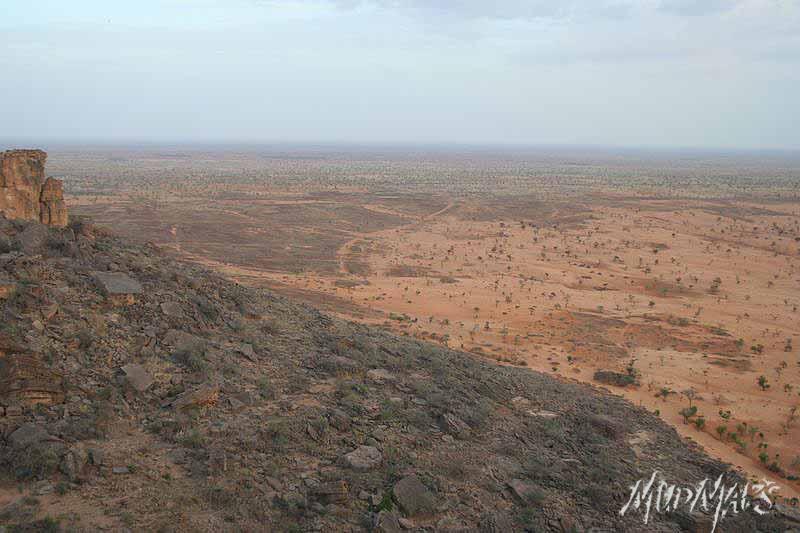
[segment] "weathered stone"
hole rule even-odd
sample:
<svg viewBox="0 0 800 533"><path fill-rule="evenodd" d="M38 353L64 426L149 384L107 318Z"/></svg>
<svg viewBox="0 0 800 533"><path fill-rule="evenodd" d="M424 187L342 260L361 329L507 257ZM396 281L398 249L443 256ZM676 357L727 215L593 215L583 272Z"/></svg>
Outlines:
<svg viewBox="0 0 800 533"><path fill-rule="evenodd" d="M613 418L603 415L590 415L586 419L592 427L599 433L609 439L619 439L626 434L625 426Z"/></svg>
<svg viewBox="0 0 800 533"><path fill-rule="evenodd" d="M277 492L281 492L284 488L283 483L279 480L273 477L268 476L264 479L270 487Z"/></svg>
<svg viewBox="0 0 800 533"><path fill-rule="evenodd" d="M9 444L14 448L26 448L48 440L51 438L47 431L42 427L34 423L26 423L21 426L11 433L8 439Z"/></svg>
<svg viewBox="0 0 800 533"><path fill-rule="evenodd" d="M50 234L50 230L44 225L36 223L30 223L16 237L16 242L20 251L27 255L35 255L42 254Z"/></svg>
<svg viewBox="0 0 800 533"><path fill-rule="evenodd" d="M494 512L484 516L480 522L479 533L507 533L514 530L514 525L512 520L507 514L499 512Z"/></svg>
<svg viewBox="0 0 800 533"><path fill-rule="evenodd" d="M402 517L398 519L399 524L403 530L404 529L409 530L414 528L415 524L413 520L406 518L402 518Z"/></svg>
<svg viewBox="0 0 800 533"><path fill-rule="evenodd" d="M104 451L98 448L92 448L88 450L88 457L90 461L93 465L100 466L105 464L106 455Z"/></svg>
<svg viewBox="0 0 800 533"><path fill-rule="evenodd" d="M231 395L231 398L236 400L244 406L253 406L254 402L252 395L247 391L241 391Z"/></svg>
<svg viewBox="0 0 800 533"><path fill-rule="evenodd" d="M375 531L383 533L399 533L402 531L397 514L389 511L381 511L377 516L375 520Z"/></svg>
<svg viewBox="0 0 800 533"><path fill-rule="evenodd" d="M381 464L382 460L382 454L378 449L372 446L366 446L362 445L344 456L345 463L351 468L362 471L369 470Z"/></svg>
<svg viewBox="0 0 800 533"><path fill-rule="evenodd" d="M11 297L14 293L17 287L17 283L9 280L0 279L0 300L5 300Z"/></svg>
<svg viewBox="0 0 800 533"><path fill-rule="evenodd" d="M192 391L188 391L180 395L172 404L177 410L184 410L213 405L217 402L219 395L219 387L214 384L210 385L206 385Z"/></svg>
<svg viewBox="0 0 800 533"><path fill-rule="evenodd" d="M98 272L93 272L92 275L99 288L108 296L137 295L143 293L143 288L140 283L124 273Z"/></svg>
<svg viewBox="0 0 800 533"><path fill-rule="evenodd" d="M59 374L47 367L37 355L26 353L12 346L0 345L0 355L11 354L0 358L0 398L5 402L15 402L29 405L40 404L52 404L62 402L64 398L63 385L63 377Z"/></svg>
<svg viewBox="0 0 800 533"><path fill-rule="evenodd" d="M345 504L349 498L349 492L347 482L339 480L334 482L323 483L315 487L312 492L313 492L314 496L319 502L324 504L339 503Z"/></svg>
<svg viewBox="0 0 800 533"><path fill-rule="evenodd" d="M12 251L13 249L13 244L11 239L6 235L0 232L0 261L2 260L2 256ZM5 220L1 213L0 215L0 220Z"/></svg>
<svg viewBox="0 0 800 533"><path fill-rule="evenodd" d="M777 515L782 517L786 519L792 523L800 527L800 509L782 504L776 504L772 508Z"/></svg>
<svg viewBox="0 0 800 533"><path fill-rule="evenodd" d="M184 316L183 311L181 307L178 303L173 301L165 302L160 304L161 311L166 315L170 317L176 318L180 318Z"/></svg>
<svg viewBox="0 0 800 533"><path fill-rule="evenodd" d="M435 497L416 475L411 475L402 479L396 483L392 490L394 498L402 510L408 515L412 516L422 513L428 513L434 511L435 501Z"/></svg>
<svg viewBox="0 0 800 533"><path fill-rule="evenodd" d="M11 150L0 153L0 211L9 219L36 221L55 226L65 226L67 222L67 210L64 202L61 182L52 178L45 179L44 171L47 154L40 150Z"/></svg>
<svg viewBox="0 0 800 533"><path fill-rule="evenodd" d="M0 153L0 208L8 219L39 220L39 205L44 176L46 153L40 150L12 150Z"/></svg>
<svg viewBox="0 0 800 533"><path fill-rule="evenodd" d="M519 479L513 479L507 484L513 496L522 504L529 504L535 501L539 496L539 491L535 486Z"/></svg>
<svg viewBox="0 0 800 533"><path fill-rule="evenodd" d="M66 452L62 458L59 468L71 482L76 482L88 460L88 455L84 448L79 445L75 445Z"/></svg>
<svg viewBox="0 0 800 533"><path fill-rule="evenodd" d="M122 367L127 382L131 387L137 391L142 392L146 391L153 384L153 379L147 371L141 365L132 363Z"/></svg>
<svg viewBox="0 0 800 533"><path fill-rule="evenodd" d="M318 442L323 439L328 427L328 423L327 419L321 418L323 419L316 419L306 424L306 431L309 437L313 440Z"/></svg>
<svg viewBox="0 0 800 533"><path fill-rule="evenodd" d="M256 361L256 354L252 344L247 343L243 343L237 347L236 351L241 354L246 358L251 361Z"/></svg>
<svg viewBox="0 0 800 533"><path fill-rule="evenodd" d="M43 480L35 485L32 490L33 494L39 496L50 494L54 492L55 488L51 482L46 480Z"/></svg>
<svg viewBox="0 0 800 533"><path fill-rule="evenodd" d="M180 347L186 345L202 342L202 341L199 337L183 331L175 329L169 329L162 339L162 343L175 347Z"/></svg>
<svg viewBox="0 0 800 533"><path fill-rule="evenodd" d="M66 205L63 196L63 185L61 181L53 178L47 178L41 190L40 203L40 222L48 225L61 227L66 226L68 218Z"/></svg>
<svg viewBox="0 0 800 533"><path fill-rule="evenodd" d="M370 369L366 374L368 378L378 382L392 381L396 380L396 377L388 371L384 369Z"/></svg>
<svg viewBox="0 0 800 533"><path fill-rule="evenodd" d="M470 436L470 429L468 425L452 413L447 413L442 415L440 424L443 430L452 435L462 439Z"/></svg>
<svg viewBox="0 0 800 533"><path fill-rule="evenodd" d="M333 408L328 414L328 418L331 425L341 431L346 431L350 429L351 423L351 419L349 415L343 411L337 408Z"/></svg>
<svg viewBox="0 0 800 533"><path fill-rule="evenodd" d="M531 405L531 401L523 396L518 396L511 399L510 402L513 407L518 410L525 410L530 409Z"/></svg>

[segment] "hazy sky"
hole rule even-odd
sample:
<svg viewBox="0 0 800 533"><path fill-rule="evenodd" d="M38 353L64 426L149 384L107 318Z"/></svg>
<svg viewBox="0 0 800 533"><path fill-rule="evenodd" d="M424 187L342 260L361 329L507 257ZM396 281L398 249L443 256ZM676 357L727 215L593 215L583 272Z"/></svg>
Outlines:
<svg viewBox="0 0 800 533"><path fill-rule="evenodd" d="M800 0L138 0L125 3L107 0L0 0L0 138L106 140L422 142L639 145L800 148Z"/></svg>

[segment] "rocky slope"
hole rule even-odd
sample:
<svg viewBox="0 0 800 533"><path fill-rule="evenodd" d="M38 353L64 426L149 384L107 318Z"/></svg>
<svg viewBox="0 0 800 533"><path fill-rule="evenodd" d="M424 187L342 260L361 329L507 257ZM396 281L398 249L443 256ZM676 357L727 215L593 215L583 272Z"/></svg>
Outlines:
<svg viewBox="0 0 800 533"><path fill-rule="evenodd" d="M653 514L645 529L640 512L618 515L632 483L658 469L682 484L717 476L727 468L686 444L676 432L645 411L588 386L561 382L525 369L496 366L467 355L340 320L267 292L245 288L197 267L172 260L153 247L132 246L80 221L62 230L0 219L0 422L3 431L0 446L0 523L22 530L239 531L707 531L712 517L697 513ZM723 520L720 531L784 531L799 527L788 510L760 516L747 513Z"/></svg>

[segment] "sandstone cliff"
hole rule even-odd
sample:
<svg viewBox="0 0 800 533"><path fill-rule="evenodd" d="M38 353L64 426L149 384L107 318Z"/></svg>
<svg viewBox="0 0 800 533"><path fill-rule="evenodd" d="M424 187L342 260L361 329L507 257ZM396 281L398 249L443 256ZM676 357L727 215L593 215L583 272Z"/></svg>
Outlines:
<svg viewBox="0 0 800 533"><path fill-rule="evenodd" d="M40 150L11 150L0 153L0 211L9 219L35 220L51 226L65 226L67 222L67 212L63 197L62 182L52 178L45 179L44 171L47 154Z"/></svg>

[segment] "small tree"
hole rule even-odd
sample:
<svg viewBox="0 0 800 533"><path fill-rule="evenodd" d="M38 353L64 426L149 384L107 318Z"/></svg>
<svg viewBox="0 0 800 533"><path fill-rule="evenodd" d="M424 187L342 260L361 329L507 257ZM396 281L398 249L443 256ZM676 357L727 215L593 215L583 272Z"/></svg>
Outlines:
<svg viewBox="0 0 800 533"><path fill-rule="evenodd" d="M697 414L697 406L693 406L682 409L678 412L684 418L684 424L688 424L689 420Z"/></svg>
<svg viewBox="0 0 800 533"><path fill-rule="evenodd" d="M716 427L716 432L718 433L719 439L719 440L723 440L723 438L727 431L727 427L724 425L720 425Z"/></svg>
<svg viewBox="0 0 800 533"><path fill-rule="evenodd" d="M770 386L768 382L768 380L764 375L760 375L757 381L758 385L762 390L763 391L765 391L770 388Z"/></svg>
<svg viewBox="0 0 800 533"><path fill-rule="evenodd" d="M692 387L688 389L683 391L683 396L686 397L689 403L689 407L693 407L693 402L697 395L697 391Z"/></svg>

